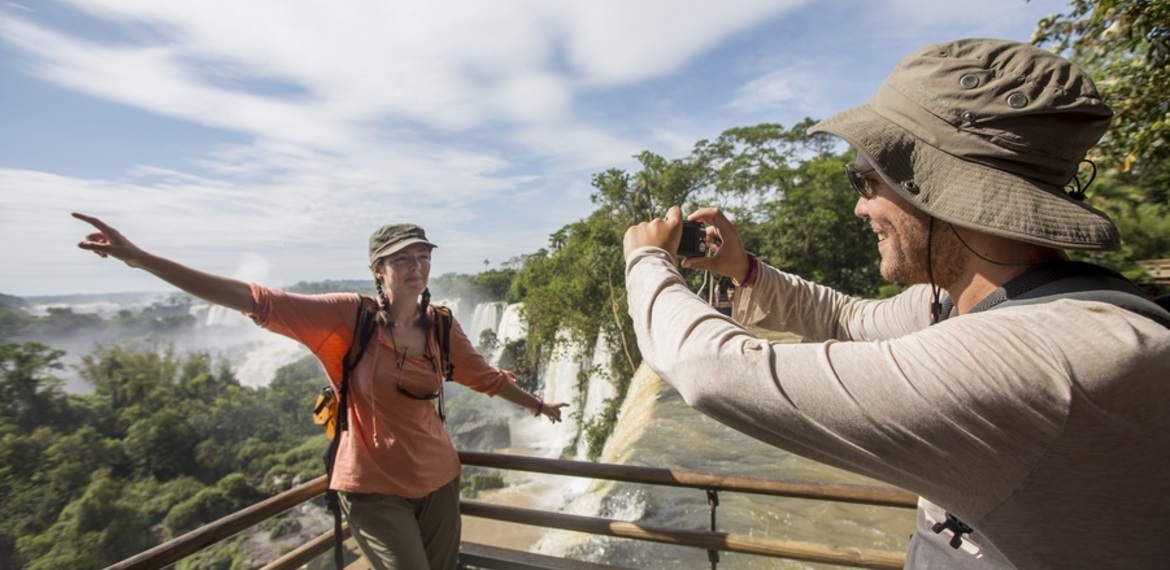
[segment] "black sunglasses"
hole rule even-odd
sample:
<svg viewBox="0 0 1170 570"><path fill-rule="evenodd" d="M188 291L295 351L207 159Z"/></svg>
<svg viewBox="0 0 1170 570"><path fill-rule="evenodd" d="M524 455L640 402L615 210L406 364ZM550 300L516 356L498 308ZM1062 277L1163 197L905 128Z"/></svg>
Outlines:
<svg viewBox="0 0 1170 570"><path fill-rule="evenodd" d="M420 396L413 393L408 390L399 382L397 385L397 390L404 395L417 400L432 400L441 397L441 388L437 391L431 394Z"/></svg>
<svg viewBox="0 0 1170 570"><path fill-rule="evenodd" d="M857 170L853 165L846 164L845 168L849 181L856 192L862 197L866 199L871 199L876 195L878 182L870 178L868 174L876 172L876 169L872 168L862 171Z"/></svg>
<svg viewBox="0 0 1170 570"><path fill-rule="evenodd" d="M445 409L442 379L439 379L439 386L436 392L421 396L414 393L405 388L401 382L401 367L399 367L399 377L396 387L398 392L412 399L426 401L438 399L438 413L441 419L445 421ZM436 373L438 369L432 357L428 353L427 357Z"/></svg>

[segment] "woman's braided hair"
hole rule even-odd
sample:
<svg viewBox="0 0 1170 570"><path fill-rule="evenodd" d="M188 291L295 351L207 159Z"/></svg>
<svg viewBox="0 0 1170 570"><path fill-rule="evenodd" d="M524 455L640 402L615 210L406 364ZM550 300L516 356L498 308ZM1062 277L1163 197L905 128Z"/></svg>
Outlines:
<svg viewBox="0 0 1170 570"><path fill-rule="evenodd" d="M376 321L380 327L388 329L392 327L396 324L390 317L391 304L385 292L382 282L375 277L375 287L380 308L379 312L376 316ZM431 296L428 288L423 291L419 308L419 312L416 316L416 323L420 325L429 333L434 324L434 320L429 313L429 308Z"/></svg>

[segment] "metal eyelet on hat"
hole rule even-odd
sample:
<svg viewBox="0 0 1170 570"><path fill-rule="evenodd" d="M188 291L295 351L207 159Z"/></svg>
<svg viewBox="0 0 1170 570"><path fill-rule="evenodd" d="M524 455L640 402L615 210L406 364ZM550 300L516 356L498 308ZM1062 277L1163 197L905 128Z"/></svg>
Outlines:
<svg viewBox="0 0 1170 570"><path fill-rule="evenodd" d="M904 190L911 194L917 195L920 191L920 189L916 183L912 180L902 181L901 185Z"/></svg>
<svg viewBox="0 0 1170 570"><path fill-rule="evenodd" d="M972 74L965 74L960 78L959 83L961 87L968 89L972 89L980 85L980 81L978 77Z"/></svg>
<svg viewBox="0 0 1170 570"><path fill-rule="evenodd" d="M1014 109L1019 109L1025 107L1029 102L1029 98L1024 94L1020 92L1013 92L1007 97L1007 102L1010 107Z"/></svg>

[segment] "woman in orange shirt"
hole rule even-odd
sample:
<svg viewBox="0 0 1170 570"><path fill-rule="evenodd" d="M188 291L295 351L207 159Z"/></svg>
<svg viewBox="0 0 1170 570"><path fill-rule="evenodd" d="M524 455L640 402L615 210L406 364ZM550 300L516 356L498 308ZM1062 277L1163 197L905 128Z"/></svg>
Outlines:
<svg viewBox="0 0 1170 570"><path fill-rule="evenodd" d="M339 491L341 506L362 552L374 569L455 569L460 540L459 489L460 461L433 400L441 401L443 372L432 328L435 317L427 287L434 244L428 241L422 228L412 224L391 224L378 229L370 238L369 257L379 303L377 331L350 377L348 389L348 430L341 433L329 488ZM77 246L142 269L199 298L248 314L258 325L301 342L321 360L336 390L341 375L340 358L351 344L360 297L352 293L300 295L199 271L144 251L98 218L75 213L75 217L98 229ZM512 402L557 423L567 403L548 403L516 386L513 374L492 366L475 348L457 322L451 322L449 359L454 367L453 380L476 391Z"/></svg>

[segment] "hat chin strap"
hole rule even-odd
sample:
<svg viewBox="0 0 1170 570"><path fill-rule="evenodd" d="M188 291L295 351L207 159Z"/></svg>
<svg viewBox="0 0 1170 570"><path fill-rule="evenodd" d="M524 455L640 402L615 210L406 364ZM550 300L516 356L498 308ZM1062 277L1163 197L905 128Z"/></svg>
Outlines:
<svg viewBox="0 0 1170 570"><path fill-rule="evenodd" d="M928 228L928 233L926 259L928 278L932 297L930 309L931 315L931 325L937 324L941 318L942 306L940 302L940 288L935 282L933 274L932 253L932 246L933 230L935 223L935 217L931 216Z"/></svg>

